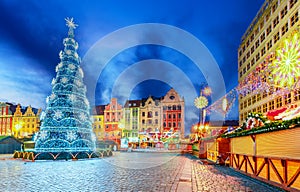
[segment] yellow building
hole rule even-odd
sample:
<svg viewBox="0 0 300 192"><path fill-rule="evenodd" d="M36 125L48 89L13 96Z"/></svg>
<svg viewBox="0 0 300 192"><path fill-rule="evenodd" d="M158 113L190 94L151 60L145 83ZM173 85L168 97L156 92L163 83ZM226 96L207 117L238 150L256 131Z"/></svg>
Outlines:
<svg viewBox="0 0 300 192"><path fill-rule="evenodd" d="M145 132L149 133L154 132L161 132L162 128L161 127L162 124L161 119L161 103L159 98L155 98L150 96L145 100L142 100L140 107L140 132L145 133Z"/></svg>
<svg viewBox="0 0 300 192"><path fill-rule="evenodd" d="M17 138L26 138L30 137L39 130L40 124L40 119L41 109L38 110L34 109L30 106L23 110L22 109L20 105L21 104L18 104L13 115L13 120L12 129L13 135Z"/></svg>
<svg viewBox="0 0 300 192"><path fill-rule="evenodd" d="M248 89L242 90L243 94L239 98L239 115L240 124L246 120L248 113L253 112L260 112L267 116L272 113L276 115L276 111L295 108L300 105L300 89L294 89L294 91L283 92L281 88L275 86L269 87L271 78L274 77L266 71L264 71L264 67L272 62L276 57L276 50L283 45L285 39L290 38L297 29L299 25L299 17L300 1L294 0L266 0L242 38L238 53L238 76L239 86L243 88L248 86ZM257 75L264 73L263 78L259 80ZM257 90L254 86L260 87Z"/></svg>
<svg viewBox="0 0 300 192"><path fill-rule="evenodd" d="M140 127L140 108L141 100L127 100L124 106L123 111L123 120L124 124L122 132L122 138L128 138L129 142L138 142L139 131ZM123 127L121 126L119 125L119 127Z"/></svg>
<svg viewBox="0 0 300 192"><path fill-rule="evenodd" d="M103 140L105 136L104 121L104 111L105 107L104 105L100 105L95 107L92 113L93 121L93 125L92 123L93 130L96 136L97 140Z"/></svg>

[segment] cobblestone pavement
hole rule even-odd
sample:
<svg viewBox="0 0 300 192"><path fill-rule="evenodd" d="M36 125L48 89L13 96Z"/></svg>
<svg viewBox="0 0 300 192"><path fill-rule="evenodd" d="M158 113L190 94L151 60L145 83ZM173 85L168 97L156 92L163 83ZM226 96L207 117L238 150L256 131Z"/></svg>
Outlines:
<svg viewBox="0 0 300 192"><path fill-rule="evenodd" d="M221 191L228 192L242 191L251 192L271 192L284 191L254 179L232 170L231 168L223 166L207 165L202 164L197 161L192 162L193 182L193 191L209 191L213 192L217 191L217 192Z"/></svg>
<svg viewBox="0 0 300 192"><path fill-rule="evenodd" d="M112 157L101 159L73 161L45 161L27 162L5 158L0 158L0 191L84 191L112 191L155 192L171 192L176 191L180 192L201 191L251 191L255 192L264 191L280 191L261 183L254 181L235 172L226 167L219 167L207 165L201 165L198 161L187 156L182 156L174 154L158 153L117 153Z"/></svg>

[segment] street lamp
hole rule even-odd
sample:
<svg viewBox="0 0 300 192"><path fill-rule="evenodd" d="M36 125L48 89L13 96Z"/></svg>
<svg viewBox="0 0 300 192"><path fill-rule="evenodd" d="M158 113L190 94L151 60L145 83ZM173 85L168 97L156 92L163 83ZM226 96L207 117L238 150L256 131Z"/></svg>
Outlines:
<svg viewBox="0 0 300 192"><path fill-rule="evenodd" d="M200 96L195 99L194 101L194 105L200 110L199 117L199 126L201 123L201 116L202 118L202 124L204 124L206 112L205 112L204 108L208 106L208 99L204 96L209 96L211 93L211 89L209 87L205 87L205 88L200 90Z"/></svg>
<svg viewBox="0 0 300 192"><path fill-rule="evenodd" d="M18 134L19 134L20 129L22 128L22 125L19 121L19 123L15 125L16 135L17 138L19 138Z"/></svg>

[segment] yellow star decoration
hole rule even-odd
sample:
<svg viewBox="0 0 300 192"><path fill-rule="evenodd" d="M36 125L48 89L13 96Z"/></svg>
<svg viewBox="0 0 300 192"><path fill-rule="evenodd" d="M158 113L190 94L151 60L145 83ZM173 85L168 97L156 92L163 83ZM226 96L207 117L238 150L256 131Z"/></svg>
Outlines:
<svg viewBox="0 0 300 192"><path fill-rule="evenodd" d="M277 86L282 88L286 88L293 89L296 85L299 80L300 74L300 43L298 35L298 33L295 33L292 37L284 40L284 43L282 47L276 50L276 58L271 65L271 73L273 77L273 83Z"/></svg>

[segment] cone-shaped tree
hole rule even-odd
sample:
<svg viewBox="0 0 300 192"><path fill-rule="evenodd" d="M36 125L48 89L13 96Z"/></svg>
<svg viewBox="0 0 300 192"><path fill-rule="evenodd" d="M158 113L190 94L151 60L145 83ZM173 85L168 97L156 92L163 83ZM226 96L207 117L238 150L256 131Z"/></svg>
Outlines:
<svg viewBox="0 0 300 192"><path fill-rule="evenodd" d="M67 18L66 21L69 29L68 33L68 37L63 40L64 50L59 53L60 61L56 68L57 75L52 82L52 94L47 99L47 106L45 112L45 116L43 120L39 131L36 136L35 149L36 152L52 152L56 153L65 152L91 152L95 150L95 137L92 128L92 124L90 116L90 110L89 103L86 97L86 87L83 82L83 72L80 66L81 60L77 52L78 44L74 39L74 29L78 26L73 22L73 18Z"/></svg>

